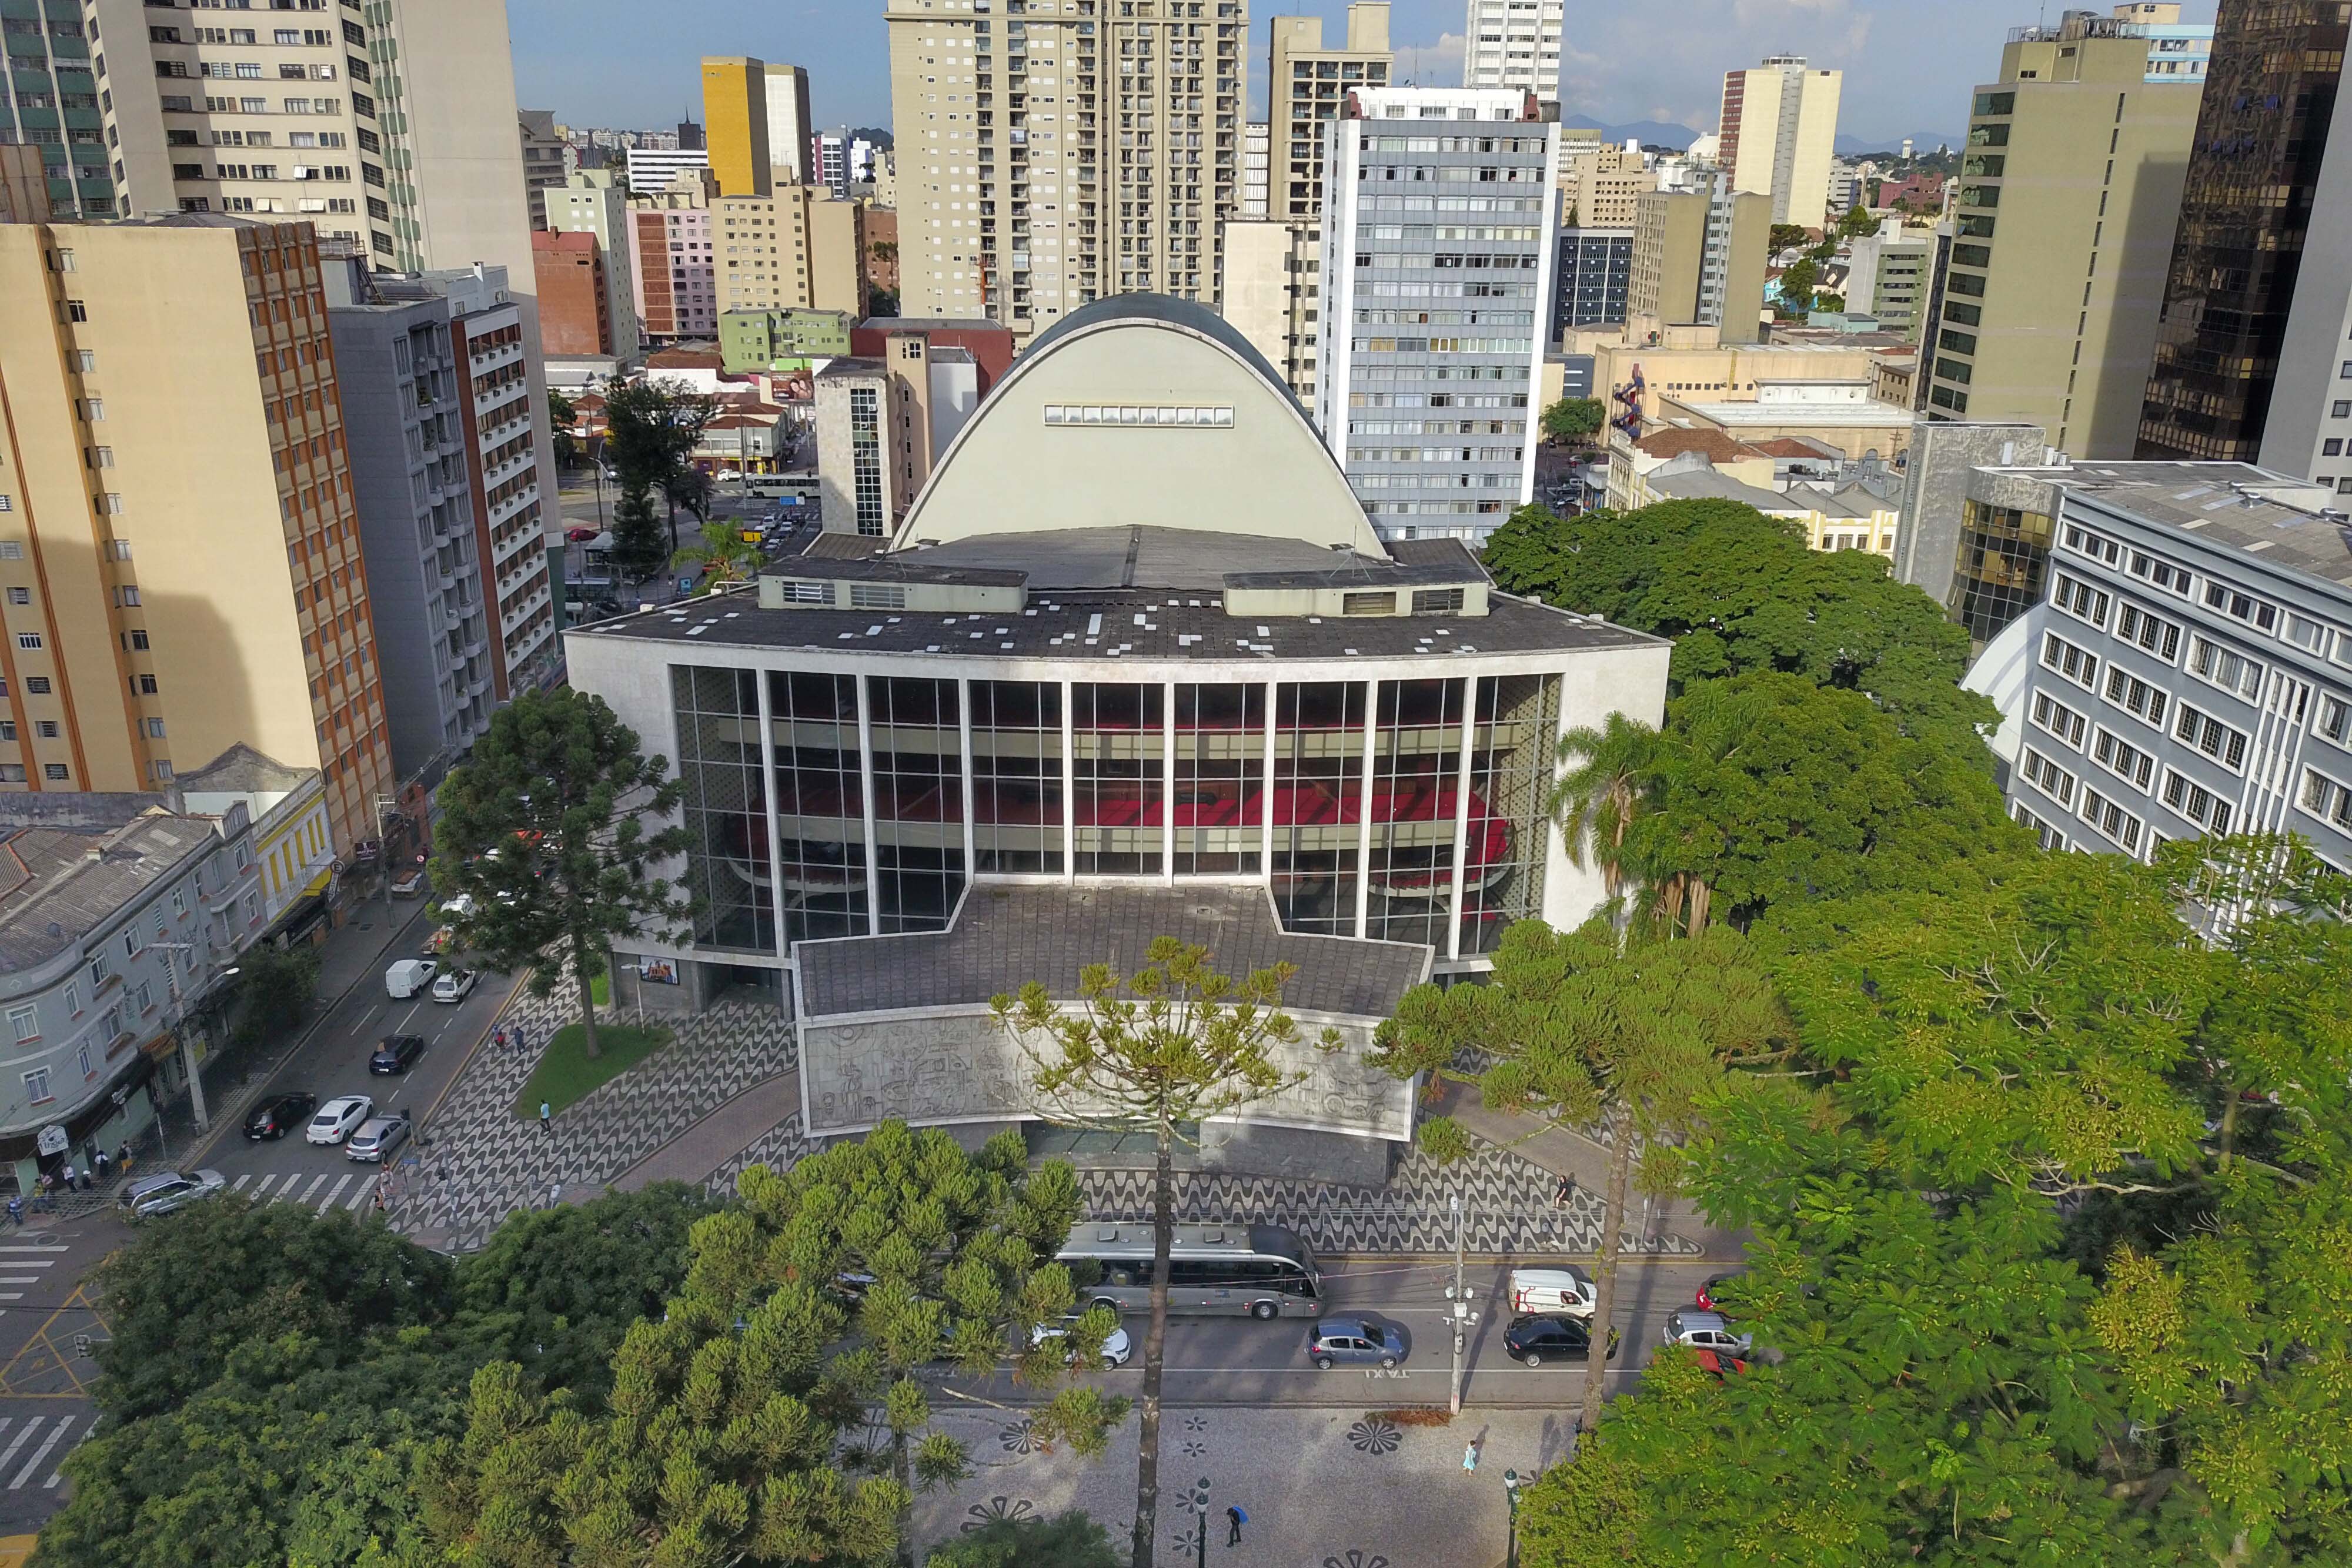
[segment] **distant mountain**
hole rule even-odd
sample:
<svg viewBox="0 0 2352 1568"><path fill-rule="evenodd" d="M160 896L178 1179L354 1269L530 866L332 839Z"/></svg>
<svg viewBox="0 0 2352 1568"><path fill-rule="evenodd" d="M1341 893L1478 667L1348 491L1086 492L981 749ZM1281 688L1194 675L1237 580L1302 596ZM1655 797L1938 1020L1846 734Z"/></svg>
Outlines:
<svg viewBox="0 0 2352 1568"><path fill-rule="evenodd" d="M1678 151L1685 150L1702 132L1685 125L1648 120L1612 125L1604 123L1585 115L1563 115L1560 121L1564 128L1599 129L1606 141L1617 143L1634 139L1645 145L1669 146Z"/></svg>
<svg viewBox="0 0 2352 1568"><path fill-rule="evenodd" d="M1899 153L1904 136L1867 138L1841 134L1834 139L1834 150L1840 156L1875 153ZM1916 131L1906 134L1914 142L1916 151L1922 153L1932 152L1939 145L1959 147L1965 138L1960 135L1946 131Z"/></svg>

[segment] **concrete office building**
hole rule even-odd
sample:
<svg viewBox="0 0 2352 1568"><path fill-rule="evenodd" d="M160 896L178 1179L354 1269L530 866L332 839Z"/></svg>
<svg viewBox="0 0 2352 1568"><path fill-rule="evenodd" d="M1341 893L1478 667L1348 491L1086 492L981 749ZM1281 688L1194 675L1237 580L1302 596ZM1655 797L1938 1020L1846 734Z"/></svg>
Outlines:
<svg viewBox="0 0 2352 1568"><path fill-rule="evenodd" d="M817 183L839 194L845 194L849 182L849 138L845 131L816 132L811 140L813 160L817 171Z"/></svg>
<svg viewBox="0 0 2352 1568"><path fill-rule="evenodd" d="M1314 407L1320 333L1322 252L1318 221L1262 218L1233 220L1226 225L1222 314L1280 373L1303 407Z"/></svg>
<svg viewBox="0 0 2352 1568"><path fill-rule="evenodd" d="M1468 0L1465 18L1463 86L1471 89L1506 89L1528 92L1545 101L1556 101L1559 96L1564 0Z"/></svg>
<svg viewBox="0 0 2352 1568"><path fill-rule="evenodd" d="M719 313L711 214L700 188L682 182L667 191L658 204L633 203L630 214L635 233L634 275L642 345L648 350L709 338L717 331Z"/></svg>
<svg viewBox="0 0 2352 1568"><path fill-rule="evenodd" d="M1630 228L1635 221L1635 205L1642 195L1660 187L1658 175L1638 147L1589 146L1575 159L1563 159L1559 179L1563 221L1567 225L1591 228Z"/></svg>
<svg viewBox="0 0 2352 1568"><path fill-rule="evenodd" d="M547 192L562 188L570 177L568 144L556 128L551 110L520 110L518 117L523 173L532 232L544 232L548 227Z"/></svg>
<svg viewBox="0 0 2352 1568"><path fill-rule="evenodd" d="M1390 6L1385 0L1360 0L1348 7L1344 46L1328 48L1323 46L1323 23L1320 17L1277 16L1271 18L1268 72L1270 162L1267 214L1300 220L1318 220L1323 213L1325 133L1328 123L1342 115L1349 92L1388 85L1392 59L1389 41Z"/></svg>
<svg viewBox="0 0 2352 1568"><path fill-rule="evenodd" d="M2336 93L2326 138L2331 153L2320 168L2310 231L2294 281L2294 295L2262 432L2259 460L2264 468L2309 479L2352 497L2352 379L2344 372L2352 353L2352 215L2345 207L2352 199L2352 95Z"/></svg>
<svg viewBox="0 0 2352 1568"><path fill-rule="evenodd" d="M2044 593L2056 506L2043 472L2064 463L2064 455L2048 444L2048 431L2032 423L1919 422L1906 456L1904 524L1895 553L1895 576L1940 601L1980 646L2023 615Z"/></svg>
<svg viewBox="0 0 2352 1568"><path fill-rule="evenodd" d="M2246 831L2294 831L2338 873L2352 872L2352 580L2332 491L2248 465L2129 461L2080 465L2046 473L2057 506L2045 597L1991 643L1970 674L1970 685L1993 695L2005 717L1996 746L2010 764L2006 786L2015 819L2038 831L2045 846L2149 858L2163 841Z"/></svg>
<svg viewBox="0 0 2352 1568"><path fill-rule="evenodd" d="M41 7L19 3L0 16L8 69L0 79L0 211L15 214L0 221L37 222L54 218L112 215L117 211L87 22L77 5ZM16 155L18 173L7 176L7 158Z"/></svg>
<svg viewBox="0 0 2352 1568"><path fill-rule="evenodd" d="M785 172L787 182L805 185L816 183L811 163L809 134L814 125L809 72L804 68L779 62L765 62L765 115L768 136L768 162L772 170Z"/></svg>
<svg viewBox="0 0 2352 1568"><path fill-rule="evenodd" d="M612 357L633 361L640 351L634 224L626 195L609 169L580 170L562 185L543 192L549 230L558 234L583 234L593 236L605 293L604 315L609 326Z"/></svg>
<svg viewBox="0 0 2352 1568"><path fill-rule="evenodd" d="M814 383L821 526L827 531L885 538L905 517L940 459L969 420L982 396L982 373L971 349L935 341L920 331L887 332L880 357L835 359L818 372Z"/></svg>
<svg viewBox="0 0 2352 1568"><path fill-rule="evenodd" d="M815 358L846 357L851 351L850 318L844 312L798 308L722 312L719 320L719 340L723 371L731 375L773 369Z"/></svg>
<svg viewBox="0 0 2352 1568"><path fill-rule="evenodd" d="M850 353L861 358L887 359L891 339L910 335L918 337L933 351L951 347L971 352L979 376L979 392L984 397L1013 367L1015 339L1009 329L992 320L878 316L852 324Z"/></svg>
<svg viewBox="0 0 2352 1568"><path fill-rule="evenodd" d="M1769 57L1761 66L1726 73L1721 108L1719 162L1737 191L1767 194L1771 198L1770 222L1819 230L1827 223L1828 194L1842 86L1842 71L1810 69L1803 56Z"/></svg>
<svg viewBox="0 0 2352 1568"><path fill-rule="evenodd" d="M843 311L853 317L864 317L867 305L866 207L812 186L785 184L759 196L715 195L709 212L715 297L720 312L801 308Z"/></svg>
<svg viewBox="0 0 2352 1568"><path fill-rule="evenodd" d="M1567 329L1625 323L1629 319L1631 282L1636 235L1633 228L1561 227L1557 235L1558 256L1549 340L1556 344Z"/></svg>
<svg viewBox="0 0 2352 1568"><path fill-rule="evenodd" d="M1270 149L1270 128L1267 122L1254 120L1245 125L1244 136L1242 196L1236 218L1261 218L1268 215L1271 153Z"/></svg>
<svg viewBox="0 0 2352 1568"><path fill-rule="evenodd" d="M12 439L0 465L1 677L8 690L0 785L37 790L131 791L169 787L175 763L214 758L240 743L322 774L337 852L374 836L375 801L393 783L372 603L362 555L318 244L308 224L268 225L213 213L84 226L0 225L0 397Z"/></svg>
<svg viewBox="0 0 2352 1568"><path fill-rule="evenodd" d="M1230 967L1293 957L1303 977L1286 1008L1342 1045L1295 1054L1306 1082L1202 1129L1206 1162L1379 1181L1410 1135L1412 1087L1383 1079L1364 1058L1371 1029L1410 980L1481 971L1510 921L1536 916L1570 927L1601 903L1599 873L1571 859L1545 806L1563 728L1662 716L1669 647L1662 641L1498 593L1458 540L1384 544L1278 377L1215 315L1188 301L1132 296L1098 304L1039 338L947 452L919 504L886 539L826 533L808 553L772 564L757 588L568 632L573 678L678 765L690 850L668 872L698 898L690 941L621 940L625 973L648 959L673 966L687 1003L743 982L793 991L808 1133L830 1136L894 1116L978 1126L1038 1116L1018 1050L986 1020L986 995L1032 975L1068 996L1077 965L1136 951L1149 931L1211 943Z"/></svg>
<svg viewBox="0 0 2352 1568"><path fill-rule="evenodd" d="M709 167L722 197L765 197L773 188L766 69L763 61L745 57L705 57L699 64Z"/></svg>
<svg viewBox="0 0 2352 1568"><path fill-rule="evenodd" d="M1089 301L1118 292L1159 290L1213 304L1221 282L1223 228L1239 205L1248 13L1244 0L1222 0L1195 16L1192 0L1124 0L1119 16L1100 16L1091 0L1046 0L1002 15L976 9L972 0L893 0L887 10L895 140L900 160L902 313L995 319L1023 341ZM1135 127L1114 126L1113 113L1136 116Z"/></svg>
<svg viewBox="0 0 2352 1568"><path fill-rule="evenodd" d="M654 149L635 146L627 150L625 168L627 185L632 197L660 195L684 177L698 177L710 172L708 152L702 150Z"/></svg>
<svg viewBox="0 0 2352 1568"><path fill-rule="evenodd" d="M1630 333L1641 338L1668 327L1706 326L1719 329L1720 343L1752 343L1759 339L1771 220L1769 197L1733 190L1727 175L1717 175L1703 192L1657 191L1638 197L1627 277L1626 319Z"/></svg>
<svg viewBox="0 0 2352 1568"><path fill-rule="evenodd" d="M534 235L534 282L541 307L540 339L543 353L550 357L578 358L611 357L614 352L606 280L593 235L541 233Z"/></svg>
<svg viewBox="0 0 2352 1568"><path fill-rule="evenodd" d="M2021 422L2044 426L2053 444L2084 456L2126 456L2137 441L2203 84L2202 73L2166 73L2148 22L2132 19L2149 8L2127 5L2115 17L2072 12L2059 26L2014 28L2004 49L2000 79L1976 89L1939 319L1924 340L1927 417L1983 423Z"/></svg>
<svg viewBox="0 0 2352 1568"><path fill-rule="evenodd" d="M1381 89L1352 94L1347 117L1329 124L1323 268L1325 332L1317 394L1318 423L1366 510L1386 538L1486 537L1532 494L1539 384L1551 291L1558 124L1530 94L1497 89Z"/></svg>
<svg viewBox="0 0 2352 1568"><path fill-rule="evenodd" d="M1884 220L1875 233L1856 238L1851 247L1845 298L1848 311L1874 318L1884 330L1916 341L1924 329L1926 307L1932 292L1938 246L1933 232L1908 228L1899 217Z"/></svg>
<svg viewBox="0 0 2352 1568"><path fill-rule="evenodd" d="M329 322L345 416L362 557L379 632L377 642L394 774L403 779L461 757L487 727L494 702L489 681L468 679L468 658L487 676L484 594L473 511L472 449L466 438L447 298L420 290L402 289L398 298L376 287L362 261L330 265L326 276ZM561 302L542 295L542 325ZM587 242L587 235L541 235L540 239Z"/></svg>
<svg viewBox="0 0 2352 1568"><path fill-rule="evenodd" d="M2251 462L2261 455L2274 395L2280 390L2290 325L2322 330L2340 303L2341 257L2324 257L2313 305L2295 321L2302 270L2322 215L2321 183L2331 148L2345 49L2352 43L2352 10L2326 0L2287 0L2276 5L2233 5L2221 13L2210 47L2210 78L2217 86L2202 99L2173 235L2170 263L2136 450L2140 458ZM2284 457L2313 423L2321 361L2315 343L2286 388L2295 402L2280 443Z"/></svg>

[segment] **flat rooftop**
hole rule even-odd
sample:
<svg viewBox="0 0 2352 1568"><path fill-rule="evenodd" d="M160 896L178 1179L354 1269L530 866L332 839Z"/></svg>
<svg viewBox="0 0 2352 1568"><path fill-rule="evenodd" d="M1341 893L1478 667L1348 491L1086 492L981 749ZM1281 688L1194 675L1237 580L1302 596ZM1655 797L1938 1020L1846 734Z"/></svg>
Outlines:
<svg viewBox="0 0 2352 1568"><path fill-rule="evenodd" d="M2215 548L2245 551L2267 563L2346 586L2352 586L2352 539L2345 517L2321 516L2321 507L2333 507L2336 497L2321 486L2249 465L2219 462L2079 462L2068 467L1997 470L2039 477L2157 526L2177 529Z"/></svg>
<svg viewBox="0 0 2352 1568"><path fill-rule="evenodd" d="M100 829L0 823L0 973L33 967L68 949L194 855L218 841L213 821L154 807L124 810L122 824Z"/></svg>
<svg viewBox="0 0 2352 1568"><path fill-rule="evenodd" d="M1726 429L1813 425L1827 428L1909 429L1915 419L1911 410L1878 401L1702 402L1668 396L1663 400Z"/></svg>
<svg viewBox="0 0 2352 1568"><path fill-rule="evenodd" d="M1427 978L1432 950L1421 945L1285 933L1265 888L1254 886L1035 885L981 883L971 887L946 933L844 938L795 944L803 1018L812 1019L903 1009L974 1007L1035 979L1057 998L1076 998L1085 966L1104 962L1125 973L1143 967L1150 942L1162 936L1206 947L1217 970L1236 977L1287 961L1298 969L1282 999L1290 1009L1369 1018L1390 1018L1404 991Z"/></svg>

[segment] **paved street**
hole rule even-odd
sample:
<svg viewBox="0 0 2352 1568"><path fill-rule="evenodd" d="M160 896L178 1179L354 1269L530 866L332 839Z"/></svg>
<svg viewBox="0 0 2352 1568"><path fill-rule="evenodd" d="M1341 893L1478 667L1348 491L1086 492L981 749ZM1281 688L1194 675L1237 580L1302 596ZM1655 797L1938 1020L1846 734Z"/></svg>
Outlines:
<svg viewBox="0 0 2352 1568"><path fill-rule="evenodd" d="M121 1241L122 1231L110 1217L38 1231L0 1231L0 1535L36 1530L62 1501L61 1461L91 1431L96 1409L87 1392L97 1373L88 1351L107 1331L85 1293L84 1278L89 1269Z"/></svg>

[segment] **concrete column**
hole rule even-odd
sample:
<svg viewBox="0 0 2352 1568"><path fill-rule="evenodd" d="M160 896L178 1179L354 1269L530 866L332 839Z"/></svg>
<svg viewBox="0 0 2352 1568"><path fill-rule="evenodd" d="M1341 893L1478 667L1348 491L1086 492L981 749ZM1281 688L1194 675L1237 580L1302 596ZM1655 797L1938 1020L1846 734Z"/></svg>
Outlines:
<svg viewBox="0 0 2352 1568"><path fill-rule="evenodd" d="M1265 684L1265 753L1263 768L1261 879L1271 892L1271 865L1275 842L1275 794L1277 752L1277 714L1278 683L1271 681Z"/></svg>
<svg viewBox="0 0 2352 1568"><path fill-rule="evenodd" d="M1177 775L1176 747L1176 682L1163 682L1163 785L1162 822L1163 847L1161 873L1164 885L1174 882L1175 835L1176 831L1174 803Z"/></svg>
<svg viewBox="0 0 2352 1568"><path fill-rule="evenodd" d="M1359 836L1356 903L1352 934L1360 940L1366 936L1368 925L1369 880L1372 831L1371 815L1378 716L1379 681L1373 680L1364 683L1367 708L1362 735L1363 760L1360 794Z"/></svg>
<svg viewBox="0 0 2352 1568"><path fill-rule="evenodd" d="M976 871L976 833L974 802L975 763L970 707L972 682L967 677L957 681L960 741L961 764L962 833L965 879L968 886Z"/></svg>
<svg viewBox="0 0 2352 1568"><path fill-rule="evenodd" d="M751 671L757 682L757 716L761 792L766 817L772 918L775 922L778 956L789 959L790 952L781 868L780 816L776 800L771 671L757 669Z"/></svg>
<svg viewBox="0 0 2352 1568"><path fill-rule="evenodd" d="M1061 684L1062 763L1064 792L1062 807L1065 856L1065 882L1076 882L1076 838L1075 818L1075 764L1074 683L1066 678Z"/></svg>
<svg viewBox="0 0 2352 1568"><path fill-rule="evenodd" d="M1473 675L1465 682L1465 708L1461 736L1461 754L1457 774L1457 804L1452 884L1448 900L1450 917L1444 952L1448 960L1458 960L1461 956L1461 933L1466 900L1465 882L1475 742L1476 734L1479 677Z"/></svg>
<svg viewBox="0 0 2352 1568"><path fill-rule="evenodd" d="M858 706L857 716L868 906L868 935L879 935L878 845L876 829L876 798L874 776L870 693L871 678L862 674L856 676Z"/></svg>

